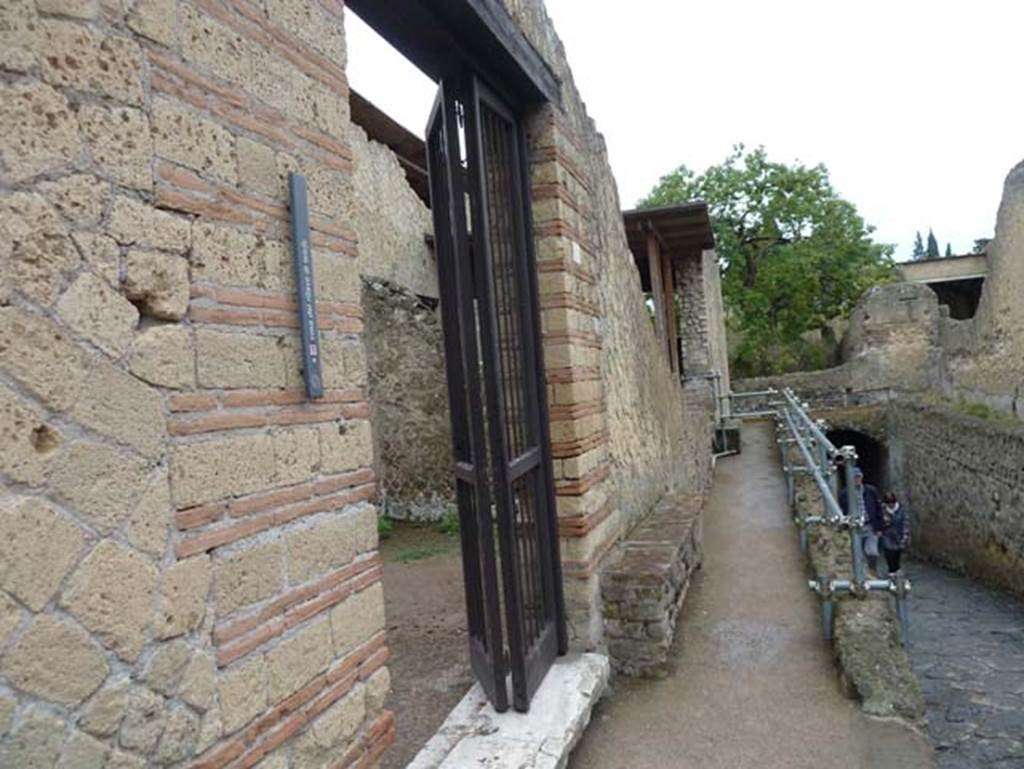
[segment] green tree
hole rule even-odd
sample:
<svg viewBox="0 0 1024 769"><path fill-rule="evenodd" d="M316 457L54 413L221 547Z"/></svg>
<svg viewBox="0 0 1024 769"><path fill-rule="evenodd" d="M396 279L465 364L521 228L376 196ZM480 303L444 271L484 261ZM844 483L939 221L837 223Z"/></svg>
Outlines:
<svg viewBox="0 0 1024 769"><path fill-rule="evenodd" d="M979 254L985 253L992 239L990 238L981 238L975 239L972 251L972 253Z"/></svg>
<svg viewBox="0 0 1024 769"><path fill-rule="evenodd" d="M940 255L938 244L933 232L930 227L929 230L926 251L926 258L930 259L939 257Z"/></svg>
<svg viewBox="0 0 1024 769"><path fill-rule="evenodd" d="M730 326L739 338L735 358L744 372L769 372L787 368L786 362L771 350L797 342L804 332L825 328L829 320L847 315L866 288L889 280L892 272L892 246L875 243L870 236L874 229L865 224L854 205L838 196L824 166L789 165L769 160L763 146L750 151L738 144L724 161L698 175L683 165L662 178L639 206L652 207L703 199L708 204L723 276L723 290Z"/></svg>
<svg viewBox="0 0 1024 769"><path fill-rule="evenodd" d="M948 258L953 256L953 253L951 247L951 245L948 241L947 244L944 256Z"/></svg>
<svg viewBox="0 0 1024 769"><path fill-rule="evenodd" d="M917 261L925 258L925 249L920 231L917 230L912 255L913 260Z"/></svg>

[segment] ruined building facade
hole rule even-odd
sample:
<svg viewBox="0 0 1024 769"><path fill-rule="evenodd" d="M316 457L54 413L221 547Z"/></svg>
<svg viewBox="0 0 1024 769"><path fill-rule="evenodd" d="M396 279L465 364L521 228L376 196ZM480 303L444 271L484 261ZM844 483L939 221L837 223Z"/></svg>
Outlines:
<svg viewBox="0 0 1024 769"><path fill-rule="evenodd" d="M437 298L429 216L408 187L395 158L350 121L343 8L339 0L13 0L0 9L0 479L0 766L55 766L59 761L123 768L166 765L300 767L373 765L393 736L394 720L382 707L389 680L377 533L380 434L374 435L368 361L376 352L368 338L372 300L396 286L409 297ZM560 540L572 642L576 648L602 648L599 563L616 541L670 490L705 490L710 474L710 405L702 390L686 398L655 339L623 233L617 196L604 146L576 91L560 44L539 0L507 1L507 16L560 81L561 104L539 107L529 118L530 197L536 246ZM294 170L307 178L325 396L312 402L304 397L285 176ZM410 431L436 429L410 419Z"/></svg>

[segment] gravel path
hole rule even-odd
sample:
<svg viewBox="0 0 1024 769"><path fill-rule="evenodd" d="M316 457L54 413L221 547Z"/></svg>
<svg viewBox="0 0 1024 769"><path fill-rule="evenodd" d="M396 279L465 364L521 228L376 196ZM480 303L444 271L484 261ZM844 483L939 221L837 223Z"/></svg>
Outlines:
<svg viewBox="0 0 1024 769"><path fill-rule="evenodd" d="M809 592L797 536L786 507L784 485L770 424L744 426L742 455L720 461L704 522L705 566L696 575L681 613L679 633L670 656L674 671L664 680L617 679L612 694L599 707L569 765L574 769L865 769L921 769L932 766L932 751L925 738L896 723L872 720L840 693L829 646L823 641L817 599Z"/></svg>

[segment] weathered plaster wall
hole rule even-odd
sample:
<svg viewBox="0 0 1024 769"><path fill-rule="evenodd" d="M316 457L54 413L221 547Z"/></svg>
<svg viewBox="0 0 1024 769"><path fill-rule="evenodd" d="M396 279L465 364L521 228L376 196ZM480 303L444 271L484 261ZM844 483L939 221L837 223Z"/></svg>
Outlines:
<svg viewBox="0 0 1024 769"><path fill-rule="evenodd" d="M683 260L677 269L677 278L681 300L679 305L680 333L683 349L683 372L687 377L715 371L721 372L725 390L729 387L728 353L725 326L725 318L717 256L714 250L708 249Z"/></svg>
<svg viewBox="0 0 1024 769"><path fill-rule="evenodd" d="M673 486L691 488L705 484L710 472L709 439L705 441L708 411L681 397L679 385L658 345L644 306L638 275L626 243L617 192L604 145L574 85L563 48L540 0L503 0L528 39L562 81L562 106L541 108L528 122L534 226L539 269L543 330L563 562L573 644L590 649L602 643L597 571L602 557L629 526Z"/></svg>
<svg viewBox="0 0 1024 769"><path fill-rule="evenodd" d="M943 406L903 401L891 403L887 409L891 474L912 516L912 548L917 554L1001 588L1024 594L1024 451L1024 426L1014 424L1012 420L980 419Z"/></svg>
<svg viewBox="0 0 1024 769"><path fill-rule="evenodd" d="M363 296L371 420L381 505L389 516L402 519L439 520L454 501L449 404L444 364L441 320L436 303L426 303L415 294L392 283L373 278L364 280Z"/></svg>
<svg viewBox="0 0 1024 769"><path fill-rule="evenodd" d="M374 508L366 502L374 492L354 208L341 4L285 0L66 2L18 0L0 7L0 509L0 767L101 766L318 766L327 760L372 763L391 737L394 721L381 707L388 680ZM302 390L287 220L285 173L299 169L308 177L327 394L322 402L306 403Z"/></svg>

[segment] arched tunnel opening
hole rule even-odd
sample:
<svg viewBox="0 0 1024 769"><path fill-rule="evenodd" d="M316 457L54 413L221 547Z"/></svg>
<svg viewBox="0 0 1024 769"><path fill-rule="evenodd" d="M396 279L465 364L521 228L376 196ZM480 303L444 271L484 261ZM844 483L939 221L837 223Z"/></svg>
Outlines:
<svg viewBox="0 0 1024 769"><path fill-rule="evenodd" d="M856 450L858 457L858 464L864 474L865 482L874 486L883 494L891 489L888 468L888 453L885 444L864 433L849 429L835 429L827 432L827 437L837 447L852 445Z"/></svg>

